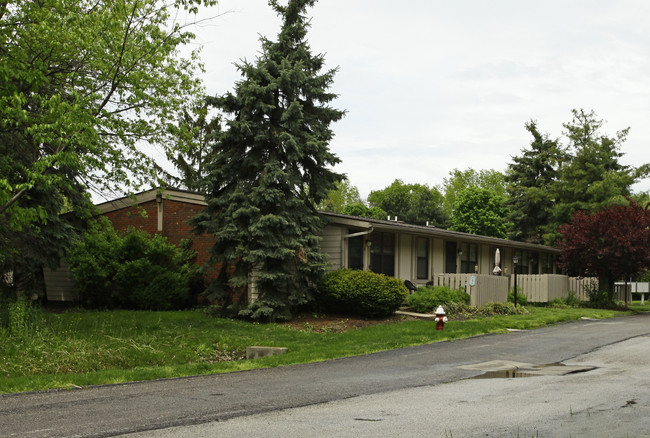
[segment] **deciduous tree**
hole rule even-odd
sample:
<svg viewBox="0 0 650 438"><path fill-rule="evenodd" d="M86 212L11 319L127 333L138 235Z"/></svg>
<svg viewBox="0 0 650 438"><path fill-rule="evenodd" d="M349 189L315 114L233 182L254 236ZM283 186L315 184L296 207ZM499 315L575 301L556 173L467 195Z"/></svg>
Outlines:
<svg viewBox="0 0 650 438"><path fill-rule="evenodd" d="M199 5L215 4L216 0L124 0L118 1L72 0L0 1L0 245L0 272L20 270L21 266L37 265L57 254L69 242L71 218L87 216L91 205L87 192L119 190L155 180L154 161L142 150L145 141L166 150L174 144L167 128L184 106L191 104L200 93L200 84L194 75L198 67L195 56L188 60L177 58L177 49L194 38L183 25L172 20L171 12L179 8L195 13ZM66 210L72 213L62 219L58 216Z"/></svg>
<svg viewBox="0 0 650 438"><path fill-rule="evenodd" d="M443 210L448 217L452 217L454 213L453 207L460 192L470 187L476 187L486 189L498 195L506 197L506 185L503 173L495 170L486 170L484 169L477 171L471 167L463 171L456 169L450 172L448 178L444 178L442 189L444 193Z"/></svg>
<svg viewBox="0 0 650 438"><path fill-rule="evenodd" d="M408 223L424 225L428 222L433 225L441 227L446 227L448 219L443 212L441 207L442 203L442 196L436 187L431 188L426 185L418 184L406 184L397 178L391 185L381 190L372 191L369 195L368 200L371 207L379 207L391 216L397 216L399 219Z"/></svg>
<svg viewBox="0 0 650 438"><path fill-rule="evenodd" d="M458 194L454 206L454 214L451 219L451 229L457 231L479 235L506 238L508 232L511 225L507 220L507 213L504 202L504 197L487 189L476 187L469 187Z"/></svg>
<svg viewBox="0 0 650 438"><path fill-rule="evenodd" d="M304 13L316 0L289 0L286 6L272 0L268 3L282 18L282 27L275 42L262 37L262 52L254 63L245 61L238 66L242 76L232 92L208 101L225 114L226 126L215 145L214 159L208 167L207 207L194 221L197 228L214 234L217 241L212 251L212 260L222 267L218 281L211 285L208 292L211 298L227 302L232 288L247 287L254 281L258 299L238 313L243 316L259 320L289 319L292 309L310 301L316 282L324 271L325 257L320 250L318 234L323 224L316 207L343 177L329 169L340 160L329 150L328 144L333 135L330 124L340 119L344 113L328 105L337 97L329 91L336 70L321 71L324 67L324 56L312 54L306 36L310 22Z"/></svg>
<svg viewBox="0 0 650 438"><path fill-rule="evenodd" d="M361 200L358 189L357 187L352 185L347 178L335 184L335 188L329 191L327 198L319 204L319 209L336 213L343 213L346 207L353 204L361 204Z"/></svg>
<svg viewBox="0 0 650 438"><path fill-rule="evenodd" d="M613 298L614 282L632 277L650 267L650 211L635 203L624 205L613 205L592 213L581 211L575 212L570 223L560 226L559 231L562 237L558 244L561 251L561 266L571 275L598 276L600 290L607 291L611 300Z"/></svg>

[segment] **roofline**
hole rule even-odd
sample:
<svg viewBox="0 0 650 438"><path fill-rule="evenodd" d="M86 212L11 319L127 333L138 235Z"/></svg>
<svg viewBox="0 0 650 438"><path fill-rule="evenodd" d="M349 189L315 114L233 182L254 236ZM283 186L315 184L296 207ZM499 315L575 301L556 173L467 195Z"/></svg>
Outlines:
<svg viewBox="0 0 650 438"><path fill-rule="evenodd" d="M547 246L487 236L483 236L438 228L431 226L414 225L402 222L376 219L347 215L324 211L318 212L333 222L343 225L360 228L373 228L379 231L386 230L407 232L463 241L467 241L525 249L539 250L560 254L560 249ZM158 188L144 191L139 193L95 205L101 214L103 214L124 208L135 206L155 200L159 197L162 199L206 206L205 195L192 191L174 188Z"/></svg>
<svg viewBox="0 0 650 438"><path fill-rule="evenodd" d="M176 201L206 206L205 195L191 191L173 188L158 188L148 190L135 194L127 196L95 205L101 214L104 214L124 208L135 206L155 200L160 196L161 199Z"/></svg>
<svg viewBox="0 0 650 438"><path fill-rule="evenodd" d="M467 233L443 229L431 226L426 226L410 224L402 222L359 217L324 211L318 211L323 215L329 218L331 222L363 228L368 228L372 227L376 230L380 231L384 230L408 232L464 241L468 241L487 244L491 244L497 246L505 246L516 248L542 251L551 252L559 254L559 249L548 246L493 237L476 235Z"/></svg>

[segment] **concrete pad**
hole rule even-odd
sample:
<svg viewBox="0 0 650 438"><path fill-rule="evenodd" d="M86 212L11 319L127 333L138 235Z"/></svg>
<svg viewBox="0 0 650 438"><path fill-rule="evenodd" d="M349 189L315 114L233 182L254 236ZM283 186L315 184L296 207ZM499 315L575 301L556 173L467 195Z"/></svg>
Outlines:
<svg viewBox="0 0 650 438"><path fill-rule="evenodd" d="M250 346L246 348L246 359L255 359L265 357L269 357L273 356L287 353L288 349L287 347L279 347L257 346Z"/></svg>
<svg viewBox="0 0 650 438"><path fill-rule="evenodd" d="M431 314L425 314L412 312L404 311L398 311L394 312L398 315L401 315L413 317L423 319L431 319L435 318L435 315Z"/></svg>

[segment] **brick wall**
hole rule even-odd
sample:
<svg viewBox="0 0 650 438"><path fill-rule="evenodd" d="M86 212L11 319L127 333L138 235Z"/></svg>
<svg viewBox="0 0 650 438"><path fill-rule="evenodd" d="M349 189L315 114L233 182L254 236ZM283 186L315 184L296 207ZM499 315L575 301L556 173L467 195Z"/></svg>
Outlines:
<svg viewBox="0 0 650 438"><path fill-rule="evenodd" d="M152 234L157 232L157 205L155 200L143 203L137 206L131 206L108 212L104 214L112 223L115 230L125 230L130 227L142 229Z"/></svg>
<svg viewBox="0 0 650 438"><path fill-rule="evenodd" d="M163 216L162 232L158 232L158 208L156 200L145 202L136 206L130 206L108 212L104 214L111 222L116 230L126 230L129 226L144 230L151 234L162 234L171 242L177 245L184 239L192 239L192 247L197 253L196 263L201 266L207 262L210 256L210 251L215 242L214 236L205 234L197 235L193 232L193 228L189 225L188 220L204 209L202 205L171 200L162 198ZM214 277L214 269L207 277Z"/></svg>

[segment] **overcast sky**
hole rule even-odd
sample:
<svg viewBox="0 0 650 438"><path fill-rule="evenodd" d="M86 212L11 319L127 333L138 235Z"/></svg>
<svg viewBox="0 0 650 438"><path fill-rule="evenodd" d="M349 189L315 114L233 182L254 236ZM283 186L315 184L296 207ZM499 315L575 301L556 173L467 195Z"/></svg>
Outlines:
<svg viewBox="0 0 650 438"><path fill-rule="evenodd" d="M340 96L333 105L348 112L343 120L332 125L335 136L329 147L343 161L335 170L345 173L365 198L371 190L382 189L398 178L405 182L440 185L454 168L495 169L503 172L513 156L519 155L532 138L523 126L528 120L536 120L541 131L558 138L562 132L562 123L571 121L571 108L593 110L606 122L603 132L610 134L630 126L630 134L621 151L626 154L621 162L636 166L649 161L650 105L650 3L646 0L547 0L543 1L501 0L409 0L401 2L381 0L321 0L308 12L313 21L308 37L313 53L324 53L328 67L339 67L332 90ZM259 34L275 40L281 22L264 0L219 0L219 6L202 12L202 16L222 15L195 29L206 70L204 81L209 95L228 92L240 77L234 65L240 59L254 60L260 49ZM650 180L644 180L635 190L650 190Z"/></svg>

